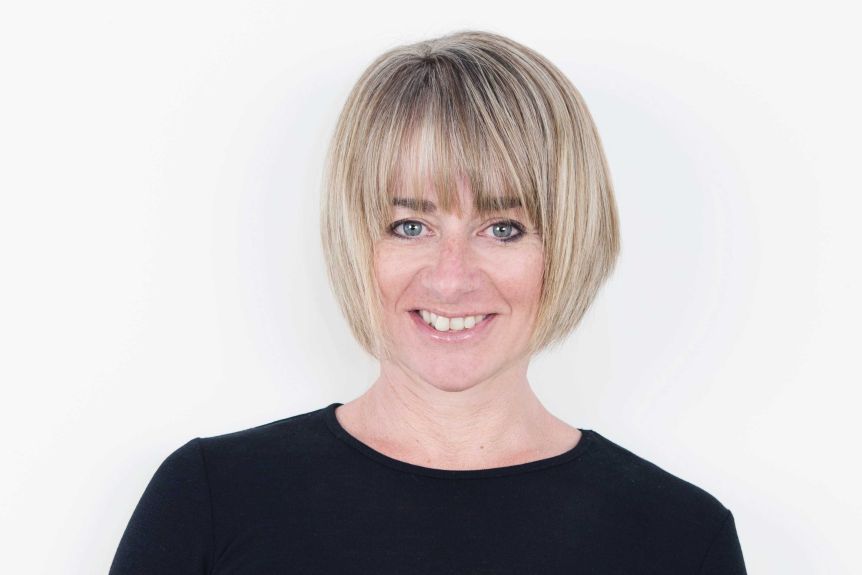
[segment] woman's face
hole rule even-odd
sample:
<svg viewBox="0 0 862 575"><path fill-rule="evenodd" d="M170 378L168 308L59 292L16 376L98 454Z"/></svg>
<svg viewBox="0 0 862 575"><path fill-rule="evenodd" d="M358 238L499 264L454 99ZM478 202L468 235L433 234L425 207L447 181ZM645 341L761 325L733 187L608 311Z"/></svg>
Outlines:
<svg viewBox="0 0 862 575"><path fill-rule="evenodd" d="M437 207L433 193L425 205L418 205L413 201L394 200L391 228L375 246L374 267L384 306L384 323L391 342L391 362L410 376L449 391L465 389L514 369L526 369L529 338L536 317L542 285L543 253L541 238L531 229L521 208L515 207L494 213L480 214L475 212L468 183L462 178L458 183L463 216L444 213Z"/></svg>

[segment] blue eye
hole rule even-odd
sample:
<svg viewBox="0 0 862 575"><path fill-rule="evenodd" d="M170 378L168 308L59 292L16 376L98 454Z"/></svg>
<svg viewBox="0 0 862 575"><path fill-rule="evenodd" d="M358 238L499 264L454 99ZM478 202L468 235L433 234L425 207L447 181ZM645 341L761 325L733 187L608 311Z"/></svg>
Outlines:
<svg viewBox="0 0 862 575"><path fill-rule="evenodd" d="M491 227L493 235L497 238L504 242L513 241L517 240L524 232L524 227L520 224L512 220L494 223Z"/></svg>
<svg viewBox="0 0 862 575"><path fill-rule="evenodd" d="M423 224L419 222L411 220L401 220L394 223L390 226L390 232L397 236L405 237L415 237L420 235ZM397 228L403 228L403 234L396 233Z"/></svg>
<svg viewBox="0 0 862 575"><path fill-rule="evenodd" d="M523 225L516 221L512 220L505 220L491 224L492 233L495 238L502 242L517 241L524 233L525 229ZM404 219L395 222L390 225L388 229L389 234L404 239L415 238L420 236L424 228L424 224L415 220Z"/></svg>

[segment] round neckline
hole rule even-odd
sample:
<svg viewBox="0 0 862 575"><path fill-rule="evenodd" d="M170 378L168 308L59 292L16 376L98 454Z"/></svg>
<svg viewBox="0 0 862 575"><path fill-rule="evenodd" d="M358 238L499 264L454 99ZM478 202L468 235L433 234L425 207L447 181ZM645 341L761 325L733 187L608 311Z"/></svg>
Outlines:
<svg viewBox="0 0 862 575"><path fill-rule="evenodd" d="M582 435L577 444L566 452L546 458L524 463L498 467L472 470L451 470L427 467L402 461L386 455L372 448L352 435L341 425L336 416L335 411L343 403L335 402L324 408L324 413L326 424L334 435L348 445L368 457L391 468L404 472L439 478L452 479L474 479L505 476L512 475L544 469L574 460L585 452L593 442L594 434L592 430L578 428Z"/></svg>

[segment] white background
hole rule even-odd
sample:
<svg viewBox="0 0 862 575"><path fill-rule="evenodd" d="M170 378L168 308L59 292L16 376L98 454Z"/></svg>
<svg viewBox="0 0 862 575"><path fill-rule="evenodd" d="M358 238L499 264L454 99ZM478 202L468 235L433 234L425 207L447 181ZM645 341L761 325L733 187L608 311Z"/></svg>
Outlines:
<svg viewBox="0 0 862 575"><path fill-rule="evenodd" d="M376 376L376 365L354 344L326 283L318 234L320 174L327 141L349 88L370 60L392 46L468 27L502 33L541 52L561 68L581 91L600 130L616 186L623 242L618 269L575 334L561 348L535 359L530 379L548 409L575 426L592 429L708 491L734 512L749 573L814 574L857 573L862 502L858 443L860 279L860 90L858 20L840 3L720 2L465 3L442 0L410 7L401 2L87 2L20 2L0 9L0 357L2 464L0 479L0 572L105 574L131 512L160 461L189 439L239 430L355 398Z"/></svg>

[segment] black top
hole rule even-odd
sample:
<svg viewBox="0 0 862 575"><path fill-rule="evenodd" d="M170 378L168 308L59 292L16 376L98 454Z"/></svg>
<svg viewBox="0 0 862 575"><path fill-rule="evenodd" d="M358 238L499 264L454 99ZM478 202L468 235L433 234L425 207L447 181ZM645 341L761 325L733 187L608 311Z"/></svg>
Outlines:
<svg viewBox="0 0 862 575"><path fill-rule="evenodd" d="M110 568L110 575L194 575L359 574L368 575L635 574L741 575L746 573L733 516L715 497L623 448L594 431L584 428L578 445L563 454L523 464L479 470L444 470L424 467L389 458L349 435L336 419L336 402L327 407L238 432L190 440L170 454L157 469L130 518Z"/></svg>

